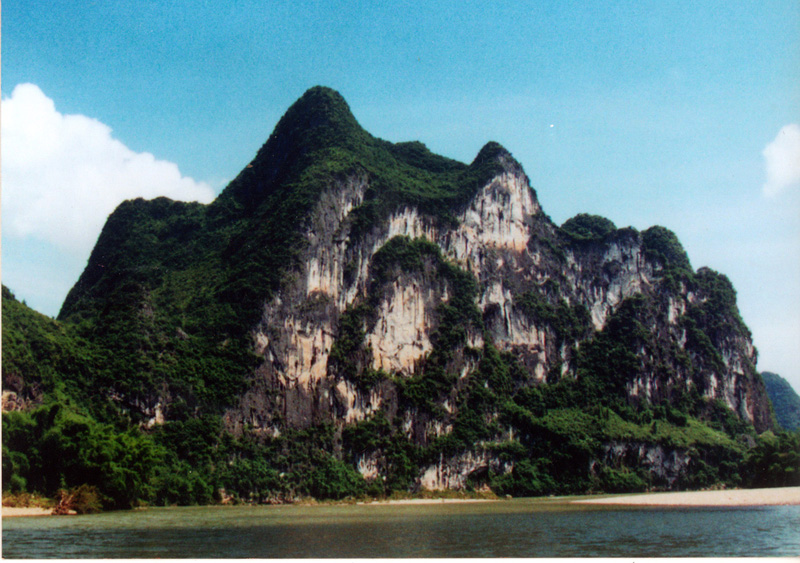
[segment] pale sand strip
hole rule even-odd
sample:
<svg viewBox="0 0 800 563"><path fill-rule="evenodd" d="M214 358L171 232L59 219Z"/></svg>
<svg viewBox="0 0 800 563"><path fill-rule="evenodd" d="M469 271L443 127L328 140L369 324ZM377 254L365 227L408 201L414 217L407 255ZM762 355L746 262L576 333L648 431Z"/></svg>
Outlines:
<svg viewBox="0 0 800 563"><path fill-rule="evenodd" d="M617 505L668 506L753 506L776 505L800 505L800 487L781 488L734 490L705 491L662 493L655 493L590 499L574 500L573 503Z"/></svg>
<svg viewBox="0 0 800 563"><path fill-rule="evenodd" d="M38 516L52 515L52 508L30 507L14 507L2 506L2 517Z"/></svg>

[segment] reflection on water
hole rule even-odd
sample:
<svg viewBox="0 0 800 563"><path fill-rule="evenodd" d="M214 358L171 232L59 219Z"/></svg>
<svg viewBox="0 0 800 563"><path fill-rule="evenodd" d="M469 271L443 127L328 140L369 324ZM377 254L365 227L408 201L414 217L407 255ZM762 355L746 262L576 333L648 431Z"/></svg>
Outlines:
<svg viewBox="0 0 800 563"><path fill-rule="evenodd" d="M800 554L800 506L698 509L610 508L568 504L555 500L515 500L489 503L414 505L350 505L164 508L69 517L17 518L3 520L3 557L12 558L122 557L127 558L198 558L411 557L505 557L754 556L795 556Z"/></svg>

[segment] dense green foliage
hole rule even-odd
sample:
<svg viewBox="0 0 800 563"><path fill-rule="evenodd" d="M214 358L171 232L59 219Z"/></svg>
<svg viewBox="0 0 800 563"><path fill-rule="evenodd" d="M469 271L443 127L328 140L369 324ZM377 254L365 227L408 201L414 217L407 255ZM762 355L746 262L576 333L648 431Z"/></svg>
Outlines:
<svg viewBox="0 0 800 563"><path fill-rule="evenodd" d="M750 332L739 314L736 299L736 292L731 282L726 276L708 268L700 268L697 273L689 278L690 288L704 296L704 300L693 305L686 315L702 332L709 340L719 342L731 330L750 338Z"/></svg>
<svg viewBox="0 0 800 563"><path fill-rule="evenodd" d="M612 221L600 216L581 213L571 218L561 225L561 230L577 241L600 240L616 230L615 224Z"/></svg>
<svg viewBox="0 0 800 563"><path fill-rule="evenodd" d="M45 393L64 391L86 400L92 400L86 389L101 364L101 357L97 348L84 339L78 337L72 326L66 326L34 311L18 301L10 290L2 286L2 311L3 389L14 392L26 401L38 402Z"/></svg>
<svg viewBox="0 0 800 563"><path fill-rule="evenodd" d="M800 397L797 393L786 380L777 374L769 372L762 372L762 377L765 383L766 389L772 403L776 420L781 427L787 430L800 430Z"/></svg>
<svg viewBox="0 0 800 563"><path fill-rule="evenodd" d="M640 294L624 301L609 319L603 331L598 334L581 348L578 363L578 378L585 385L586 400L596 404L625 398L625 384L634 378L641 365L639 350L644 346L649 337L649 332L641 321L644 314L643 310L649 306L647 299Z"/></svg>
<svg viewBox="0 0 800 563"><path fill-rule="evenodd" d="M687 254L680 243L677 237L672 231L660 226L654 226L642 232L642 239L646 255L648 258L657 260L667 267L671 267L680 269L691 272L692 268Z"/></svg>
<svg viewBox="0 0 800 563"><path fill-rule="evenodd" d="M3 490L18 491L33 491L53 495L58 489L88 485L96 487L102 498L103 505L108 508L129 508L149 497L156 468L162 463L164 453L153 440L136 429L120 432L109 425L99 423L70 406L62 403L50 403L29 412L3 413Z"/></svg>
<svg viewBox="0 0 800 563"><path fill-rule="evenodd" d="M89 486L96 490L104 508L128 508L142 504L203 504L220 500L219 489L223 488L236 499L259 502L280 498L292 499L301 496L338 499L362 494L367 486L355 469L332 456L334 436L331 427L289 432L286 436L259 444L247 438L237 439L222 431L220 417L206 416L181 422L170 422L147 434L135 427L122 432L79 413L75 407L48 404L28 412L3 413L3 489L10 492L31 491L54 496L59 490Z"/></svg>
<svg viewBox="0 0 800 563"><path fill-rule="evenodd" d="M747 484L752 487L767 487L800 486L800 432L789 433L780 431L777 435L766 433L760 437L756 447L748 453L746 460Z"/></svg>
<svg viewBox="0 0 800 563"><path fill-rule="evenodd" d="M213 250L218 241L198 227L204 220L205 208L197 204L184 204L161 198L148 202L140 200L123 203L108 220L82 276L67 298L59 318L69 324L82 339L92 342L104 355L99 358L90 386L96 391L146 397L152 389L166 385L172 395L191 409L196 406L213 411L226 404L234 394L242 390L246 375L253 365L246 336L231 314L231 306L214 297L214 284L223 279L223 271Z"/></svg>

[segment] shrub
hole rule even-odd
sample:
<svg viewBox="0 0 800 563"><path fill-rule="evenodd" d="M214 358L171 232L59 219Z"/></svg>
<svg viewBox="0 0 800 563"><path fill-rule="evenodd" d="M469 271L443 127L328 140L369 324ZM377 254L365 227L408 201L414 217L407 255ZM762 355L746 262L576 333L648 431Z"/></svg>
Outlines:
<svg viewBox="0 0 800 563"><path fill-rule="evenodd" d="M600 216L582 213L573 217L562 224L561 230L575 240L579 241L600 240L616 230L616 226L612 221Z"/></svg>
<svg viewBox="0 0 800 563"><path fill-rule="evenodd" d="M687 271L692 270L688 256L677 237L672 231L660 226L653 226L642 233L643 246L647 257L659 261L666 267L671 267Z"/></svg>
<svg viewBox="0 0 800 563"><path fill-rule="evenodd" d="M69 514L72 510L78 514L83 514L96 513L101 511L103 505L100 494L94 486L83 484L78 487L67 490L61 489L57 492L56 499L57 504L53 511L53 514L60 515Z"/></svg>
<svg viewBox="0 0 800 563"><path fill-rule="evenodd" d="M634 471L628 468L615 469L604 465L600 470L597 479L597 487L602 491L608 493L623 493L644 491L647 487L647 484L644 479Z"/></svg>

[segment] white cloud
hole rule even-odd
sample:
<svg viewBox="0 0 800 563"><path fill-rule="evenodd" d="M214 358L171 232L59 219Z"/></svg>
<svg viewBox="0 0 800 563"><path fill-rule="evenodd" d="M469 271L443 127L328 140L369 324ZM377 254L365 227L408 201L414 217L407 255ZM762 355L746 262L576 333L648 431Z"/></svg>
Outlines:
<svg viewBox="0 0 800 563"><path fill-rule="evenodd" d="M782 128L775 139L764 148L763 153L766 163L767 182L763 185L763 193L770 197L775 196L787 188L800 185L800 126L796 124L789 124Z"/></svg>
<svg viewBox="0 0 800 563"><path fill-rule="evenodd" d="M2 204L3 236L32 237L54 244L74 254L86 256L93 246L107 217L122 200L139 197L150 198L165 196L178 200L209 202L214 198L214 190L207 184L182 176L176 164L156 159L152 154L134 152L112 136L110 127L94 119L81 115L63 115L56 110L54 102L34 84L22 84L15 87L10 98L2 99Z"/></svg>

